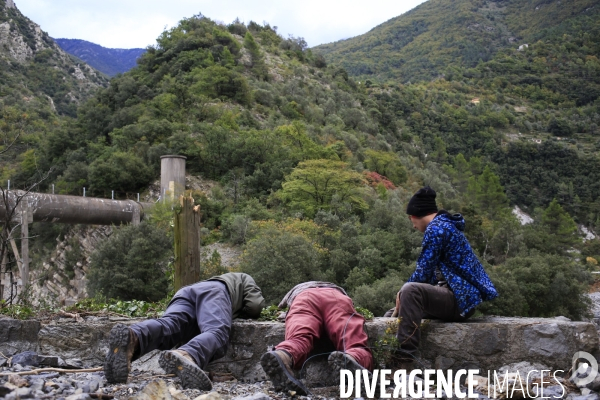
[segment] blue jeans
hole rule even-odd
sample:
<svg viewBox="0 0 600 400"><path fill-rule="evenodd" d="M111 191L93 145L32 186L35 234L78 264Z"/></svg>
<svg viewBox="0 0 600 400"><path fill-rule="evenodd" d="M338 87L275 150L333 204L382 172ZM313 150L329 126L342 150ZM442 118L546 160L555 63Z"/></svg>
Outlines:
<svg viewBox="0 0 600 400"><path fill-rule="evenodd" d="M178 348L187 352L192 356L200 368L205 368L210 361L223 357L227 350L232 321L232 312L231 299L225 284L218 281L203 281L198 283L184 287L178 291L171 301L162 317L145 321L135 324L130 327L138 337L140 348L140 356L156 349L163 350L169 350L181 343L186 343Z"/></svg>

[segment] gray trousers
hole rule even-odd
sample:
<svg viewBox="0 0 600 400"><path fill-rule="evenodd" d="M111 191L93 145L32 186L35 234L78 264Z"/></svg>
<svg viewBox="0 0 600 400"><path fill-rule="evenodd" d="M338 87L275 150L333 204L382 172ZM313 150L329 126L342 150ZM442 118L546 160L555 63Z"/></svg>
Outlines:
<svg viewBox="0 0 600 400"><path fill-rule="evenodd" d="M200 368L205 368L210 361L223 357L227 350L232 321L232 310L231 299L225 284L218 281L204 281L184 287L178 291L169 304L165 312L160 318L148 320L132 325L131 328L137 336L140 344L140 356L156 349L163 350L169 350L181 343L186 343L178 348L187 352L192 356Z"/></svg>
<svg viewBox="0 0 600 400"><path fill-rule="evenodd" d="M454 294L447 286L436 286L424 283L415 283L411 282L403 285L400 291L400 307L398 316L401 320L397 333L397 338L401 349L413 354L417 353L420 340L420 324L422 319L438 319L451 322L456 322L465 321L474 313L474 309L465 316L461 316Z"/></svg>

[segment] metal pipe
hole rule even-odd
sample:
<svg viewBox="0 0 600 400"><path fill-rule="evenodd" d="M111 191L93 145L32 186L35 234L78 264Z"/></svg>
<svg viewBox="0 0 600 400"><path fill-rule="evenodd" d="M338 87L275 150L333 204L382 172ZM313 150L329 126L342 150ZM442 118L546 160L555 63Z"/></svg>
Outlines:
<svg viewBox="0 0 600 400"><path fill-rule="evenodd" d="M27 203L34 222L48 222L74 224L108 225L126 223L138 223L144 217L144 211L152 207L152 203L141 203L130 200L114 200L64 195L55 195L40 193L28 193L17 191L11 191L7 193L9 211L14 210L18 196L24 196L20 201ZM6 218L6 205L0 202L0 218Z"/></svg>

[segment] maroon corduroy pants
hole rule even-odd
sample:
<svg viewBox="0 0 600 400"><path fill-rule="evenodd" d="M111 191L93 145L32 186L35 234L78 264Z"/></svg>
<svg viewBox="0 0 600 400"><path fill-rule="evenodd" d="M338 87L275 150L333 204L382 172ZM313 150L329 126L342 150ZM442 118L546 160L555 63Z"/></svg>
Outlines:
<svg viewBox="0 0 600 400"><path fill-rule="evenodd" d="M364 317L356 312L351 299L338 290L331 288L312 288L304 291L295 298L287 314L285 324L285 340L275 347L279 350L285 350L293 356L295 369L300 369L313 348L313 343L325 335L329 338L338 351L343 351L353 357L362 367L373 370L373 357L368 345L368 337L364 329Z"/></svg>

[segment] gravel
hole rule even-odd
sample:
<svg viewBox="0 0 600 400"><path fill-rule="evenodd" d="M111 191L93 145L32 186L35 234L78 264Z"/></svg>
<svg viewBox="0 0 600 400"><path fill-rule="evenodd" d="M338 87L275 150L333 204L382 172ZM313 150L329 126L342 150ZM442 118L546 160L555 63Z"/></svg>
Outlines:
<svg viewBox="0 0 600 400"><path fill-rule="evenodd" d="M163 376L141 371L132 371L127 383L111 385L106 382L103 372L63 373L54 372L31 375L24 375L8 374L22 371L26 368L17 364L13 366L1 368L0 385L0 397L7 399L44 399L85 400L94 398L135 399L153 400L159 397L138 396L149 383L162 380L166 385L172 400L194 400L202 395L205 400L257 400L280 399L330 399L339 397L339 387L320 388L315 389L312 397L300 396L274 392L271 383L267 381L249 384L236 381L221 382L215 383L212 392L205 392L193 389L183 389L177 377ZM161 399L168 399L168 395L162 395Z"/></svg>

